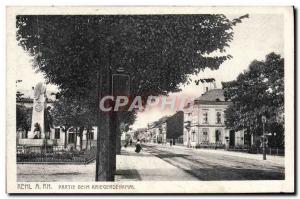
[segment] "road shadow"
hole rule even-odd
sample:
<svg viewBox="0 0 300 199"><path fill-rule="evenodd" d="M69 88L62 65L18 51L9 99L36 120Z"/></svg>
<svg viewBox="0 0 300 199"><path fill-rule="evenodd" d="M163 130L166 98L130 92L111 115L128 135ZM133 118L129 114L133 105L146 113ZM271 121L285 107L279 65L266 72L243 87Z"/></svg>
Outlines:
<svg viewBox="0 0 300 199"><path fill-rule="evenodd" d="M119 181L125 179L130 181L131 180L137 181L141 181L141 177L138 172L137 170L131 169L117 169L115 175L116 180Z"/></svg>
<svg viewBox="0 0 300 199"><path fill-rule="evenodd" d="M285 174L283 173L271 171L264 171L257 169L244 169L228 168L224 167L220 168L217 167L215 168L195 169L191 170L183 169L183 170L192 175L196 177L200 180L209 181L220 181L227 180L225 181L236 180L242 181L245 180L284 180L285 178Z"/></svg>

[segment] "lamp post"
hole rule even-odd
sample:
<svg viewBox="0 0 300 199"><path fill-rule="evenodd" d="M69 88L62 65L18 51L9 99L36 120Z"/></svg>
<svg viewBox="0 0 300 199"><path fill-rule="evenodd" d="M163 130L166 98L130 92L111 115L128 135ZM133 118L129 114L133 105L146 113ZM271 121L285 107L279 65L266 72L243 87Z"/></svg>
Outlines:
<svg viewBox="0 0 300 199"><path fill-rule="evenodd" d="M262 145L263 149L263 160L266 160L266 137L265 130L266 116L263 115L262 117L262 121L263 133Z"/></svg>

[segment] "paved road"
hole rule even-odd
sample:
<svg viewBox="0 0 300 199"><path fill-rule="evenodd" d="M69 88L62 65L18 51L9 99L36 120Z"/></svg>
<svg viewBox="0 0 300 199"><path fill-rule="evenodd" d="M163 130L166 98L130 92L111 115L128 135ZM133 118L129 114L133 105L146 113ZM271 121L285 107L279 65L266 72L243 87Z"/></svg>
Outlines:
<svg viewBox="0 0 300 199"><path fill-rule="evenodd" d="M139 153L134 152L135 148L131 147L127 147L126 149L122 149L122 154L117 156L117 162L116 181L197 181L198 179L190 174L179 168L151 154L144 150Z"/></svg>
<svg viewBox="0 0 300 199"><path fill-rule="evenodd" d="M284 179L284 169L283 164L238 156L231 155L225 152L221 153L209 151L191 149L180 147L173 147L157 145L144 145L144 151L138 154L134 152L134 148L123 149L122 154L117 156L117 166L116 181L165 181L163 180L174 181L219 180L261 180ZM44 181L49 182L53 181L60 182L66 181L71 182L75 182L94 181L95 169L95 161L87 165L57 165L53 164L49 165L33 164L17 164L17 178L19 182L38 181Z"/></svg>
<svg viewBox="0 0 300 199"><path fill-rule="evenodd" d="M206 152L204 151L195 151L195 149L182 148L178 147L174 147L158 145L145 145L144 148L146 151L158 157L172 165L183 170L192 175L200 180L281 180L285 178L284 171L284 167L279 164L273 164L269 162L265 162L262 160L258 160L222 154Z"/></svg>

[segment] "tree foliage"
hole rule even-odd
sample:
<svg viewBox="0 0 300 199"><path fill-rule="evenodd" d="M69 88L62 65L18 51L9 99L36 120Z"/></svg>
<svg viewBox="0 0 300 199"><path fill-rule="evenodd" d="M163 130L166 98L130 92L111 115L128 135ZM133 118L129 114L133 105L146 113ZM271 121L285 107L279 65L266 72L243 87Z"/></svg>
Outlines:
<svg viewBox="0 0 300 199"><path fill-rule="evenodd" d="M179 85L188 81L188 75L198 73L206 68L217 69L225 61L232 57L225 51L233 37L233 27L248 15L243 16L232 21L222 15L118 15L76 16L72 15L56 16L38 16L28 15L26 16L17 16L17 39L19 43L33 58L35 68L45 74L48 82L59 86L62 95L81 100L91 99L91 104L97 102L96 89L97 80L96 71L108 65L114 70L122 65L131 76L131 96L141 95L145 98L150 95L162 95L172 92L179 91Z"/></svg>
<svg viewBox="0 0 300 199"><path fill-rule="evenodd" d="M262 132L262 121L261 117L264 115L267 117L266 130L269 134L270 132L273 136L276 132L277 137L282 137L284 133L284 60L280 55L273 53L269 53L264 61L258 61L256 60L251 63L248 70L239 75L236 80L229 82L222 82L225 97L232 102L225 112L226 119L225 123L227 127L236 130L251 129L252 133L261 134Z"/></svg>
<svg viewBox="0 0 300 199"><path fill-rule="evenodd" d="M27 133L30 130L31 126L31 120L32 120L31 116L32 112L32 108L28 108L23 105L17 105L16 108L16 125L18 130L23 130Z"/></svg>

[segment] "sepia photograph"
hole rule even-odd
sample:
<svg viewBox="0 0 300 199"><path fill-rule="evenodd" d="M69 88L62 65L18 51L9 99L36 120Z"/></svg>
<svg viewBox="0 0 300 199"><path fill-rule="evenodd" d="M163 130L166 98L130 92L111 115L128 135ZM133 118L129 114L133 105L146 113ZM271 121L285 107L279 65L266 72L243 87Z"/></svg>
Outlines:
<svg viewBox="0 0 300 199"><path fill-rule="evenodd" d="M7 192L14 193L205 193L294 193L294 12L292 7L128 7L96 7L7 7L7 128L6 136Z"/></svg>

